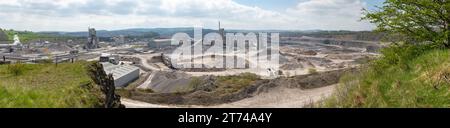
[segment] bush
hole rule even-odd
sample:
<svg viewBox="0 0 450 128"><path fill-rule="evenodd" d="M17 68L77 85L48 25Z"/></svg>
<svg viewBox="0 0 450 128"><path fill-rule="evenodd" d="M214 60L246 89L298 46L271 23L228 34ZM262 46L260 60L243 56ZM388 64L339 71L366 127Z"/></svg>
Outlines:
<svg viewBox="0 0 450 128"><path fill-rule="evenodd" d="M190 82L189 84L189 88L193 90L194 90L200 86L203 82L203 80L202 80L198 77L193 77Z"/></svg>
<svg viewBox="0 0 450 128"><path fill-rule="evenodd" d="M310 68L309 70L308 68L308 73L311 74L317 74L319 72L314 68Z"/></svg>
<svg viewBox="0 0 450 128"><path fill-rule="evenodd" d="M398 45L393 45L389 47L382 49L381 52L383 56L378 60L374 61L373 65L372 67L376 68L377 71L381 71L386 68L394 66L398 66L402 68L403 69L407 69L411 68L407 65L405 65L405 64L432 49L433 49L433 45L429 44L418 45L406 44L396 44Z"/></svg>
<svg viewBox="0 0 450 128"><path fill-rule="evenodd" d="M260 78L258 75L250 73L242 73L242 74L235 76L219 76L216 82L218 84L218 88L216 91L220 93L218 94L227 94L236 92L246 87L251 85L258 80L260 80Z"/></svg>
<svg viewBox="0 0 450 128"><path fill-rule="evenodd" d="M17 64L12 64L8 65L7 70L8 73L14 75L12 76L17 76L22 75L25 70L25 66L24 65L20 63L15 63Z"/></svg>

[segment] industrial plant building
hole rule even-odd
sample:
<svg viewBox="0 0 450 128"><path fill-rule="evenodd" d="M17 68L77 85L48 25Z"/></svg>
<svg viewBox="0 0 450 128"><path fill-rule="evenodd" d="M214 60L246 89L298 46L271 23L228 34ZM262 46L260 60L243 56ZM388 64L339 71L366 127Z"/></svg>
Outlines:
<svg viewBox="0 0 450 128"><path fill-rule="evenodd" d="M102 62L103 67L106 74L113 74L114 82L115 86L118 87L125 87L130 83L139 78L140 72L138 67L130 65L116 65L109 62Z"/></svg>
<svg viewBox="0 0 450 128"><path fill-rule="evenodd" d="M89 32L88 39L87 43L86 43L84 48L87 49L95 49L99 48L99 40L97 36L96 30L93 28L89 28L88 30Z"/></svg>

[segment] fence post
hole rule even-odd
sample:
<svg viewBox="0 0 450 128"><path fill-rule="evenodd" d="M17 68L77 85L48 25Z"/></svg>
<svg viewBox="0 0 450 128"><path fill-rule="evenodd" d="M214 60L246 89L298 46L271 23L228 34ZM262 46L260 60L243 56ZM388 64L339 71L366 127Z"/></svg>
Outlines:
<svg viewBox="0 0 450 128"><path fill-rule="evenodd" d="M58 56L55 56L55 64L57 68L58 65Z"/></svg>

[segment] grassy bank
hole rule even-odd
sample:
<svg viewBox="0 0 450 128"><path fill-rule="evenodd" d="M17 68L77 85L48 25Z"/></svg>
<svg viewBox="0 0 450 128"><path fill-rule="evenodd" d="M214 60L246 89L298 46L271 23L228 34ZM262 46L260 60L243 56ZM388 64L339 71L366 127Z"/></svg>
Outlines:
<svg viewBox="0 0 450 128"><path fill-rule="evenodd" d="M7 40L11 42L12 43L15 34L17 34L18 35L21 42L22 43L27 43L31 41L43 40L46 41L66 41L70 39L75 39L72 37L62 36L58 36L42 34L29 31L23 31L7 30L3 30L7 37Z"/></svg>
<svg viewBox="0 0 450 128"><path fill-rule="evenodd" d="M421 46L403 46L401 47L393 47L383 50L383 57L370 63L367 68L358 73L349 74L341 78L341 85L339 86L335 95L323 103L324 107L450 107L450 51L447 49L434 49Z"/></svg>
<svg viewBox="0 0 450 128"><path fill-rule="evenodd" d="M0 108L30 108L28 107L37 108L61 108L71 107L69 108L78 107L95 107L99 105L100 101L100 93L95 89L87 84L91 81L87 75L85 70L86 62L79 62L75 63L69 63L59 64L57 67L53 64L26 64L4 65L0 65Z"/></svg>

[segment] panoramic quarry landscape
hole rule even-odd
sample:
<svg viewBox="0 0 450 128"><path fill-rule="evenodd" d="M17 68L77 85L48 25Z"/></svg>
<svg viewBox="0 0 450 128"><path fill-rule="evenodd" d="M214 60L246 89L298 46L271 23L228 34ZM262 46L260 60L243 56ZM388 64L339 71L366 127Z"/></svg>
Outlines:
<svg viewBox="0 0 450 128"><path fill-rule="evenodd" d="M448 119L436 115L448 116L450 105L450 0L0 0L0 116L15 121L1 120L5 122L29 122L26 124L43 124L47 126L63 124L79 124L81 128L96 122L102 126L131 127L142 125L149 127L161 126L172 128L227 127L264 128L290 126L319 125L327 124L349 126L356 123L380 125L415 122L438 124ZM31 108L57 108L53 109L35 109ZM145 118L136 118L141 114ZM397 119L409 120L403 122ZM429 123L424 120L434 121Z"/></svg>
<svg viewBox="0 0 450 128"><path fill-rule="evenodd" d="M7 64L23 63L28 64L53 63L57 68L58 64L80 62L101 62L105 74L112 74L117 94L121 96L121 103L126 107L219 107L308 107L332 94L342 75L351 72L355 72L363 64L379 56L379 49L383 47L379 41L356 40L355 35L365 32L334 32L338 34L347 33L348 39L318 37L316 33L288 32L280 31L279 46L278 50L279 56L277 63L263 62L263 68L249 68L250 63L262 63L245 57L241 59L238 54L207 54L193 55L192 59L188 59L172 62L171 55L180 45L172 45L174 40L169 38L171 36L160 35L161 31L150 30L146 32L133 35L122 35L118 32L103 31L99 33L93 28L89 28L87 32L69 33L34 33L46 38L28 40L23 44L20 39L21 32L12 33L11 31L1 32L14 35L14 42L10 44L6 41L0 45L2 50L0 64ZM206 59L212 56L222 58L235 57L237 61L247 62L246 66L239 68L205 68L204 66L213 65L220 61ZM175 68L179 65L191 62L203 62L203 66L195 68ZM203 30L224 35L225 31L222 27L217 30ZM205 45L204 52L214 47ZM264 30L244 33L264 33ZM207 42L201 41L194 44L203 45ZM265 51L260 51L252 56L260 55ZM134 33L133 29L122 33ZM250 56L248 51L243 53ZM107 35L113 33L117 35Z"/></svg>

